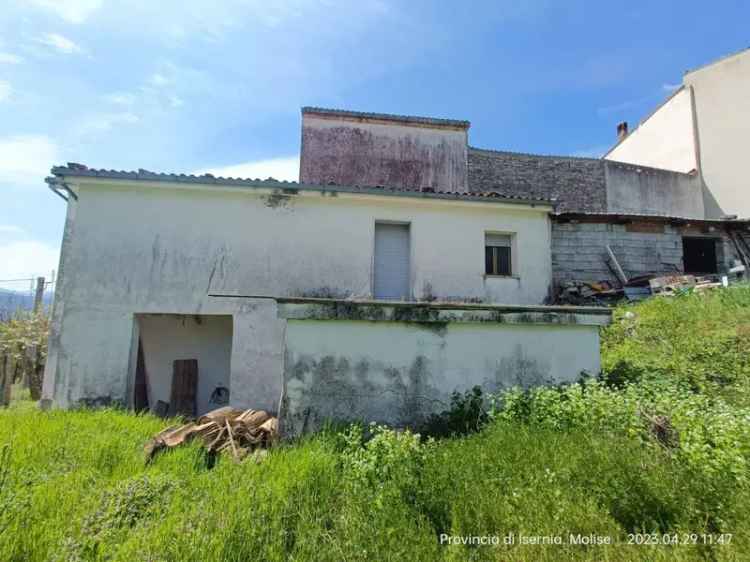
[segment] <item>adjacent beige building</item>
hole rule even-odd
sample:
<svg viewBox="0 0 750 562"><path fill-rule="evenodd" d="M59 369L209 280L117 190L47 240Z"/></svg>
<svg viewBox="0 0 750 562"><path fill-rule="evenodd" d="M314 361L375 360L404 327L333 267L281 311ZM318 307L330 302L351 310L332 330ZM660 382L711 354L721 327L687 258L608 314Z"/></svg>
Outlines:
<svg viewBox="0 0 750 562"><path fill-rule="evenodd" d="M747 136L750 131L750 48L687 72L683 78L683 85L605 155L604 159L699 175L703 184L703 206L706 219L719 219L735 215L741 218L750 218L750 186L745 169L749 152Z"/></svg>

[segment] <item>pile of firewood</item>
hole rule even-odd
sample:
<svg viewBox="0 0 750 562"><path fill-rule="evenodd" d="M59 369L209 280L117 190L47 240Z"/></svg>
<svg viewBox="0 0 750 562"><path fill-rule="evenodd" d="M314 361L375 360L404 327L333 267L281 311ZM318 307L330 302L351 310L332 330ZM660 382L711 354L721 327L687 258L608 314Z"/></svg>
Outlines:
<svg viewBox="0 0 750 562"><path fill-rule="evenodd" d="M144 450L147 460L151 460L158 451L179 446L195 439L200 439L208 452L212 454L224 451L228 452L236 460L241 460L251 453L266 449L278 439L278 419L261 410L239 410L229 407L222 407L206 414L195 421L179 426L171 426L161 431L145 445Z"/></svg>

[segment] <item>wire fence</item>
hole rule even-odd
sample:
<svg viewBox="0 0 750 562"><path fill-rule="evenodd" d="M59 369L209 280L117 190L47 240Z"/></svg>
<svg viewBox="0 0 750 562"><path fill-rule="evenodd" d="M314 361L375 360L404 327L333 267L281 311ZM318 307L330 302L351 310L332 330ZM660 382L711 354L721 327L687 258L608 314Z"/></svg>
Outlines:
<svg viewBox="0 0 750 562"><path fill-rule="evenodd" d="M42 310L48 310L52 303L55 285L55 273L53 270L50 276L38 276L23 278L19 277L4 279L0 279L0 321L7 320L22 311L29 311L34 309L36 300L39 299ZM42 292L37 295L38 290Z"/></svg>

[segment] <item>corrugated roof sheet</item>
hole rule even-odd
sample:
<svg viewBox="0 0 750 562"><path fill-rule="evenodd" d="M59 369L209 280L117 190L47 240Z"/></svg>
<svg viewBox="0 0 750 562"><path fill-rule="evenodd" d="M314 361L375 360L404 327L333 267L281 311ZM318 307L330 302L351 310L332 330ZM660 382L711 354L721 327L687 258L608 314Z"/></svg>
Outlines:
<svg viewBox="0 0 750 562"><path fill-rule="evenodd" d="M76 163L69 163L65 166L55 166L50 170L54 177L46 180L54 183L59 178L71 177L131 180L182 183L290 190L321 191L344 193L357 193L377 195L430 198L448 200L458 200L540 205L553 205L554 201L540 197L507 194L491 191L476 193L434 191L430 189L413 190L380 186L346 186L334 184L320 185L276 180L272 178L260 179L218 177L211 174L197 175L188 174L158 173L142 169L131 171L95 169Z"/></svg>
<svg viewBox="0 0 750 562"><path fill-rule="evenodd" d="M466 120L459 120L416 116L392 114L368 112L363 112L307 106L302 108L302 114L313 114L362 119L371 119L410 123L426 125L445 126L464 128L468 129L470 126L470 122Z"/></svg>

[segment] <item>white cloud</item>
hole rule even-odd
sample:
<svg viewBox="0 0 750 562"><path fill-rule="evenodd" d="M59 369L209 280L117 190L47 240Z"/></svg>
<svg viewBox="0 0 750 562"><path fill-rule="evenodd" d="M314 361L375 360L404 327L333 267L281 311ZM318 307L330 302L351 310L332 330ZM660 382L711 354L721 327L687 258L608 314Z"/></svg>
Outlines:
<svg viewBox="0 0 750 562"><path fill-rule="evenodd" d="M56 33L44 33L37 37L36 41L42 44L52 48L64 54L79 54L83 52L83 49L74 42L66 37Z"/></svg>
<svg viewBox="0 0 750 562"><path fill-rule="evenodd" d="M26 241L14 241L7 243L0 243L0 279L22 279L35 277L40 275L48 276L52 270L58 268L59 256L59 251L48 244L32 240ZM25 290L27 286L21 286L17 283L0 283L0 287L16 290Z"/></svg>
<svg viewBox="0 0 750 562"><path fill-rule="evenodd" d="M132 93L122 92L117 92L119 93L114 93L104 96L105 100L111 103L118 105L132 105L135 101L136 97Z"/></svg>
<svg viewBox="0 0 750 562"><path fill-rule="evenodd" d="M163 75L159 73L154 73L150 79L150 83L156 86L163 86L169 83L169 79Z"/></svg>
<svg viewBox="0 0 750 562"><path fill-rule="evenodd" d="M0 137L0 185L17 186L38 185L49 172L51 166L59 161L58 148L51 138L44 135L17 135L6 137Z"/></svg>
<svg viewBox="0 0 750 562"><path fill-rule="evenodd" d="M34 5L40 8L52 11L64 20L70 23L77 24L83 23L96 11L101 7L102 0L31 0Z"/></svg>
<svg viewBox="0 0 750 562"><path fill-rule="evenodd" d="M289 156L249 162L219 167L205 169L193 172L198 175L208 173L218 177L230 177L252 179L258 178L263 179L270 177L279 180L294 181L298 181L299 175L299 156Z"/></svg>
<svg viewBox="0 0 750 562"><path fill-rule="evenodd" d="M19 235L24 234L25 231L21 228L17 226L13 225L0 225L0 234L4 234Z"/></svg>
<svg viewBox="0 0 750 562"><path fill-rule="evenodd" d="M108 131L117 125L126 125L136 123L140 121L139 117L133 113L129 112L122 112L118 113L105 113L92 115L82 120L78 128L79 131L83 134L99 133Z"/></svg>
<svg viewBox="0 0 750 562"><path fill-rule="evenodd" d="M0 80L0 102L7 100L10 96L12 90L9 82L7 81Z"/></svg>
<svg viewBox="0 0 750 562"><path fill-rule="evenodd" d="M20 64L24 60L18 56L11 53L4 52L0 52L0 64Z"/></svg>
<svg viewBox="0 0 750 562"><path fill-rule="evenodd" d="M662 89L666 91L670 91L670 92L677 89L681 87L681 84L672 84L666 83L662 85Z"/></svg>

